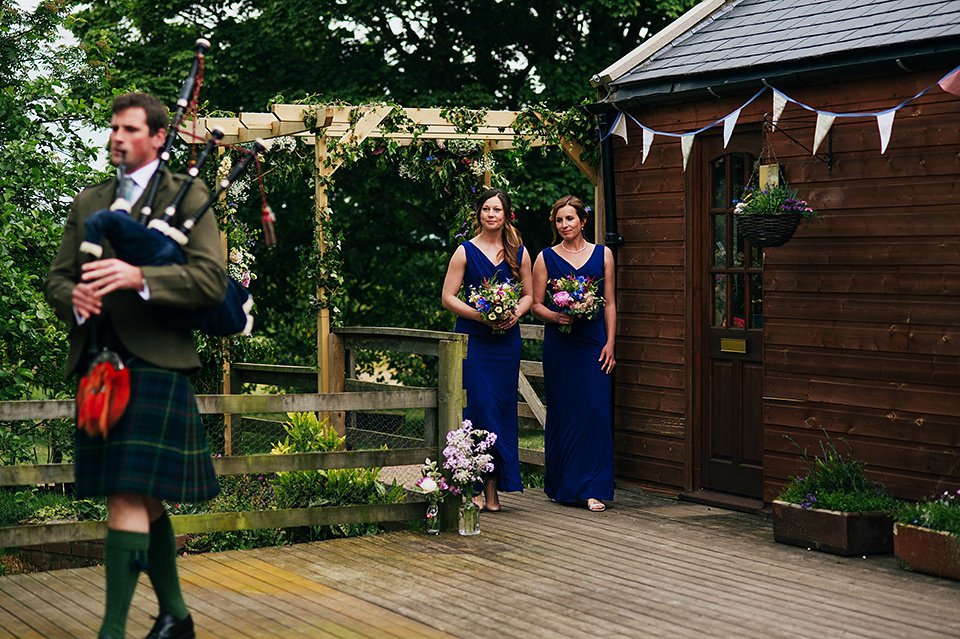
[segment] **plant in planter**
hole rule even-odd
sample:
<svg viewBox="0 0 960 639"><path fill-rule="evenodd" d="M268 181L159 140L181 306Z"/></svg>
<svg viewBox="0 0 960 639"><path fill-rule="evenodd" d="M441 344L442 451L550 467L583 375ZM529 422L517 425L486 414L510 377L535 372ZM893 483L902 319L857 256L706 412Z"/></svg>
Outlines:
<svg viewBox="0 0 960 639"><path fill-rule="evenodd" d="M960 488L954 492L947 491L916 503L907 504L896 513L894 528L894 551L902 566L917 571L960 580Z"/></svg>
<svg viewBox="0 0 960 639"><path fill-rule="evenodd" d="M816 210L809 205L807 201L798 197L797 190L786 185L768 185L761 187L746 187L739 201L735 201L734 215L741 233L754 247L770 247L781 246L791 239L798 225L802 221L821 219Z"/></svg>
<svg viewBox="0 0 960 639"><path fill-rule="evenodd" d="M902 503L888 495L882 485L867 478L865 474L866 464L841 454L825 430L826 441L821 443L821 455L811 459L803 449L803 456L808 472L803 476L791 477L773 505L774 523L774 537L777 542L806 547L840 555L884 554L893 552L893 514ZM842 442L850 449L849 444L841 438Z"/></svg>

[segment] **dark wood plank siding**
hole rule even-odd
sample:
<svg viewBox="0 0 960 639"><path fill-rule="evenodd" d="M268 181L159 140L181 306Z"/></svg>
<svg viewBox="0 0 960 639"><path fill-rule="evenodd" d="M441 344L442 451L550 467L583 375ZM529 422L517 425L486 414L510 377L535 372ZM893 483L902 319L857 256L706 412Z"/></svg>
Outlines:
<svg viewBox="0 0 960 639"><path fill-rule="evenodd" d="M960 99L935 88L897 113L887 154L881 155L876 118L837 118L833 126L832 169L781 134L772 137L774 151L788 181L825 214L824 220L801 227L788 245L766 250L764 280L764 499L773 500L784 480L801 469L798 453L786 436L816 452L824 431L847 440L872 475L901 497L916 498L960 484L960 178ZM646 483L680 489L692 474L681 451L692 407L686 406L685 343L685 207L688 196L677 139L656 138L646 164L641 164L641 130L629 126L630 146L615 141L618 218L626 243L618 259L618 308L620 316L615 424L618 473ZM947 69L931 72L844 81L784 90L802 102L837 112L873 112L885 109L933 84ZM686 131L709 123L740 106L740 97L656 108L634 113L644 124L664 131ZM780 126L809 147L814 136L815 114L788 103ZM738 128L757 125L771 102L768 94L743 111Z"/></svg>
<svg viewBox="0 0 960 639"><path fill-rule="evenodd" d="M640 130L631 124L629 129L632 139L629 147L615 141L615 168L618 218L618 229L626 241L618 254L617 305L619 319L615 403L615 462L617 475L661 490L678 491L685 487L688 470L685 465L685 250L685 181L678 154L674 155L667 144L655 144L645 164L641 162Z"/></svg>

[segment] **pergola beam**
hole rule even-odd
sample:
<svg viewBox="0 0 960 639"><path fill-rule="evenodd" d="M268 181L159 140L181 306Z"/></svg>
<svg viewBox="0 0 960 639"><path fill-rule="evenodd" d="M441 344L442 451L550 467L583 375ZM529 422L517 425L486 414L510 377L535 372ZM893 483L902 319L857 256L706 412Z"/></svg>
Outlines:
<svg viewBox="0 0 960 639"><path fill-rule="evenodd" d="M337 156L329 154L328 139L338 139L350 144L358 144L368 138L381 138L393 140L405 145L421 139L455 140L466 139L482 142L484 154L517 147L517 135L513 127L519 114L515 111L490 111L477 118L475 130L464 132L458 124L442 116L443 109L404 108L405 116L420 130L416 132L400 131L381 132L379 126L396 108L384 105L361 106L276 104L269 113L243 113L233 118L202 118L181 125L180 136L188 142L198 142L217 126L224 132L223 143L238 144L259 138L268 139L293 135L314 147L317 174L315 200L318 251L322 253L327 249L322 227L324 217L323 213L328 204L326 183L343 161ZM330 350L330 323L329 310L325 308L318 312L317 320L318 390L323 393L330 391L332 358ZM597 171L580 159L582 149L574 142L562 138L559 146L597 189ZM536 136L525 141L529 146L543 146L548 142ZM489 187L491 177L488 171L483 177L484 184ZM600 217L598 209L598 233ZM338 424L341 433L343 424Z"/></svg>

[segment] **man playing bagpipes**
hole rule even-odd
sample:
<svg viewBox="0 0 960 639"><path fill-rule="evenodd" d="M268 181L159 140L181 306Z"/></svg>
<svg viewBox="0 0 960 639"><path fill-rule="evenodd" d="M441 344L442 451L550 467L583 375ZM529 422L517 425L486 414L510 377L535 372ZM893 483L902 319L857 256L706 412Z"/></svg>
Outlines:
<svg viewBox="0 0 960 639"><path fill-rule="evenodd" d="M116 257L107 240L101 258L93 260L79 248L84 241L84 222L96 211L108 208L117 196L142 205L143 193L159 165L154 212L161 214L187 178L171 174L157 156L164 146L169 113L161 101L147 94L134 93L115 98L110 137L111 163L124 166L133 184L112 179L84 190L74 199L56 258L44 286L46 298L61 319L70 325L70 348L64 374L86 374L80 385L82 392L105 352L123 363L116 366L129 377L93 382L105 397L89 416L78 394L78 423L87 425L76 432L75 497L107 496L108 528L104 546L106 577L106 607L99 638L123 639L128 611L141 569L147 571L159 602L159 613L147 639L193 639L193 623L182 596L177 573L175 536L161 500L179 503L207 501L220 491L188 374L201 365L190 330L169 322L169 308L187 313L222 302L228 281L215 217L207 214L197 221L182 249L183 263L139 267ZM199 181L191 183L173 220L179 225L209 199L208 189ZM125 407L116 398L129 397Z"/></svg>

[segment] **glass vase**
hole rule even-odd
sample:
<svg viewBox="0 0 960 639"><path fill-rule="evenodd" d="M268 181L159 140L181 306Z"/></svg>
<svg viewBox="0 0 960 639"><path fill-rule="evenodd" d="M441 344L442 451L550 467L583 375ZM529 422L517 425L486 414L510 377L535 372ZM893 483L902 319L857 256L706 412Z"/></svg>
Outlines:
<svg viewBox="0 0 960 639"><path fill-rule="evenodd" d="M466 536L475 535L480 533L480 508L468 497L459 505L459 534Z"/></svg>
<svg viewBox="0 0 960 639"><path fill-rule="evenodd" d="M440 515L438 503L429 503L426 512L426 532L431 535L438 535L440 531Z"/></svg>

